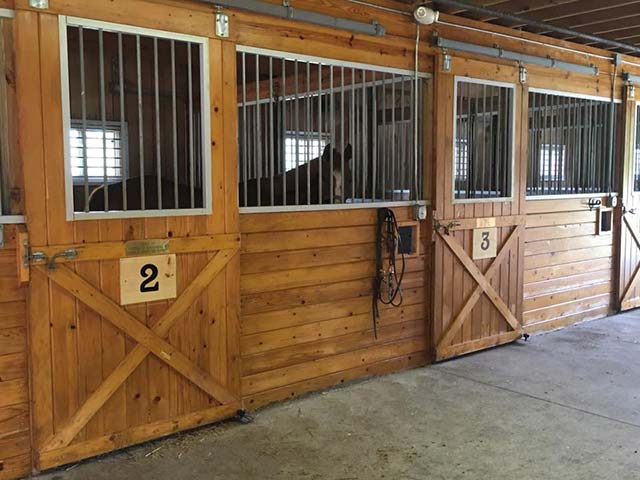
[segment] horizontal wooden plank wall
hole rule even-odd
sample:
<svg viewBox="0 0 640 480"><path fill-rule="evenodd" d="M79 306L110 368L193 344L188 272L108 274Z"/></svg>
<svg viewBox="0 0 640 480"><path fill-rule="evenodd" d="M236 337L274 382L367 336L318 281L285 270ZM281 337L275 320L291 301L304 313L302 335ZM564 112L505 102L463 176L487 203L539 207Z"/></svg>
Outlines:
<svg viewBox="0 0 640 480"><path fill-rule="evenodd" d="M28 474L31 469L31 455L29 409L29 385L27 365L26 289L18 286L15 240L16 227L5 227L5 246L0 249L0 480L15 478Z"/></svg>
<svg viewBox="0 0 640 480"><path fill-rule="evenodd" d="M241 215L242 246L241 273L242 335L241 340L243 394L246 408L253 409L266 404L355 379L427 364L429 286L424 283L429 274L430 251L423 248L420 256L409 258L404 283L404 302L401 308L382 308L378 340L373 335L371 293L375 267L375 233L376 211L367 209L309 212ZM398 221L410 219L411 208L396 209Z"/></svg>
<svg viewBox="0 0 640 480"><path fill-rule="evenodd" d="M614 238L612 234L596 235L597 210L589 211L586 198L547 200L530 200L526 202L527 218L525 240L524 305L523 323L527 333L563 327L582 321L606 316L611 313L615 303L613 298L614 286Z"/></svg>

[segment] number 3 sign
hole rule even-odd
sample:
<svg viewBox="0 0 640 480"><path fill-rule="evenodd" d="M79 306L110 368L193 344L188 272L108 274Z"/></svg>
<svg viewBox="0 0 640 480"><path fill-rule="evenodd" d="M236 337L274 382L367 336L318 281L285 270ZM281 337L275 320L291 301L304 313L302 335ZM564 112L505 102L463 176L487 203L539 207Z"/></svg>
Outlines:
<svg viewBox="0 0 640 480"><path fill-rule="evenodd" d="M120 275L121 305L126 305L176 298L177 294L176 279L176 254L142 257L124 258L120 260Z"/></svg>
<svg viewBox="0 0 640 480"><path fill-rule="evenodd" d="M497 257L497 228L482 228L473 230L473 260L492 258Z"/></svg>

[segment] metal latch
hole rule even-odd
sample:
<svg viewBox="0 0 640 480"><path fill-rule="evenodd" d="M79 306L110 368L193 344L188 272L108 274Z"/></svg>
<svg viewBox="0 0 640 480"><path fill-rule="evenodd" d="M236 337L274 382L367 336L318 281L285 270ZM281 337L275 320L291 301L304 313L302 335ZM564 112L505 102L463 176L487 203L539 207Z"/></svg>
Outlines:
<svg viewBox="0 0 640 480"><path fill-rule="evenodd" d="M0 248L4 247L4 225L0 224Z"/></svg>
<svg viewBox="0 0 640 480"><path fill-rule="evenodd" d="M68 249L57 253L50 257L40 250L29 254L29 246L27 241L25 241L24 248L25 254L23 258L23 264L25 268L29 267L30 262L46 262L49 270L56 270L56 262L57 258L74 259L78 257L78 250L74 249Z"/></svg>

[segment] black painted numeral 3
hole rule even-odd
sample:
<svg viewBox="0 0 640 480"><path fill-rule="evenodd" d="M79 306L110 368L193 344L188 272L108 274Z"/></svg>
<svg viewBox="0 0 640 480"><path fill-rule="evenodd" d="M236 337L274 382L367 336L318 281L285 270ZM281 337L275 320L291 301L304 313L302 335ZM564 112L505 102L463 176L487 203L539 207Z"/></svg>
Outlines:
<svg viewBox="0 0 640 480"><path fill-rule="evenodd" d="M484 251L488 250L490 246L490 238L489 240L490 235L489 232L483 232L482 234L482 238L481 249Z"/></svg>
<svg viewBox="0 0 640 480"><path fill-rule="evenodd" d="M143 293L155 292L159 291L159 282L156 280L158 276L158 267L153 264L146 264L140 269L140 274L145 280L141 283L140 288L140 292ZM155 281L154 285L151 283Z"/></svg>

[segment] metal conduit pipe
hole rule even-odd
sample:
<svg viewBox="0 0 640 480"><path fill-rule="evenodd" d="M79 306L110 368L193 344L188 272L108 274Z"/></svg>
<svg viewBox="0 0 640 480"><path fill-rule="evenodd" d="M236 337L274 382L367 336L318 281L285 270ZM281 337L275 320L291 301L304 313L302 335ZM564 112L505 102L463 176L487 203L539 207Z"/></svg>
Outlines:
<svg viewBox="0 0 640 480"><path fill-rule="evenodd" d="M623 49L636 53L640 53L640 47L638 47L614 40L601 37L550 24L503 12L457 0L437 0L436 3L440 5L458 8L514 22L514 23L528 26L565 35L595 42L612 47Z"/></svg>
<svg viewBox="0 0 640 480"><path fill-rule="evenodd" d="M376 21L368 23L352 20L295 8L289 5L289 1L285 0L282 5L278 5L258 0L196 0L201 3L205 3L214 6L232 8L249 11L255 13L313 24L326 27L333 28L364 34L375 36L384 36L386 32L384 27Z"/></svg>

